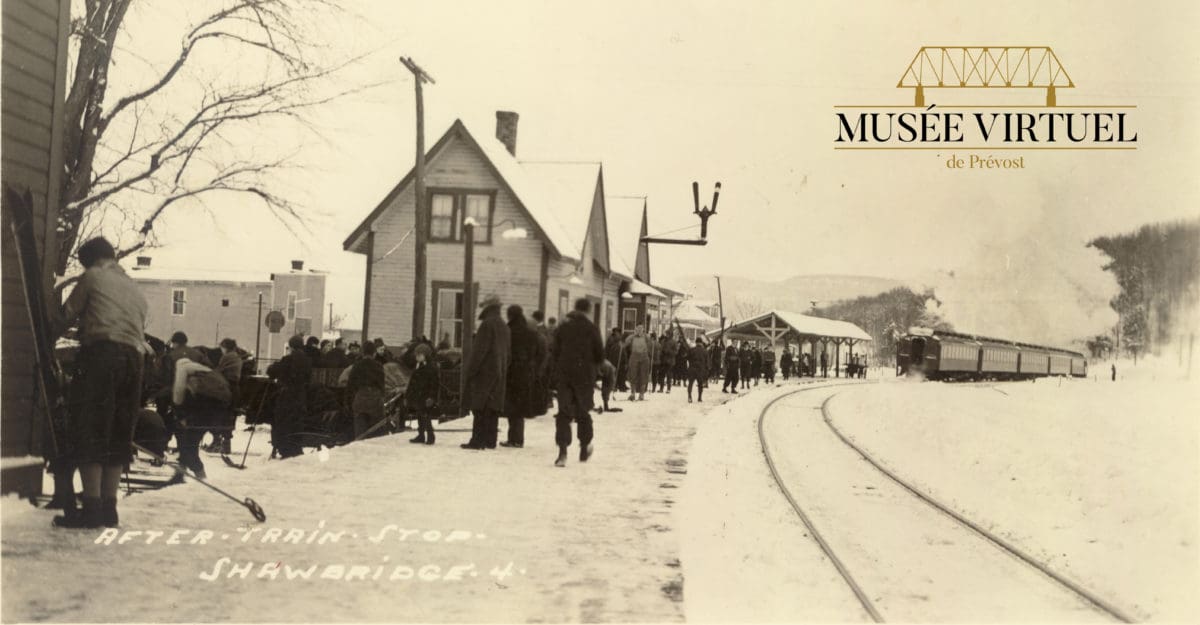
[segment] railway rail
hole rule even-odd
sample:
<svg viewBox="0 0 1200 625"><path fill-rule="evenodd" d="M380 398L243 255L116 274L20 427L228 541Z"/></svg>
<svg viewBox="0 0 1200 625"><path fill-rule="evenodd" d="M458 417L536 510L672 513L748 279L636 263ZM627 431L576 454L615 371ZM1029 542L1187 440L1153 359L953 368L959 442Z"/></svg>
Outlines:
<svg viewBox="0 0 1200 625"><path fill-rule="evenodd" d="M1002 552L1012 556L1054 583L1080 599L1095 610L1121 622L1130 623L1138 622L1135 618L1083 586L1059 573L1006 540L953 510L947 505L898 476L843 433L833 422L828 407L837 392L822 400L820 408L825 426L842 442L888 480L959 526L980 537ZM864 610L874 622L885 622L885 618L862 585L790 491L773 457L765 429L766 418L777 403L805 392L842 386L856 385L860 383L844 383L803 388L776 397L765 405L758 416L757 425L759 440L768 468L777 486L814 540L848 586Z"/></svg>

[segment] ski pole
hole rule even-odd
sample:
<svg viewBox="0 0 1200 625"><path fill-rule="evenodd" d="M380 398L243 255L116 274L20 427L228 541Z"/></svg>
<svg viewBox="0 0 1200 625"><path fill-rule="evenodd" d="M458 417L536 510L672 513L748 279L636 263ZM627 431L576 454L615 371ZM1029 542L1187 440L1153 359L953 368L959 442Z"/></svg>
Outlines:
<svg viewBox="0 0 1200 625"><path fill-rule="evenodd" d="M254 517L260 522L266 522L266 517L265 513L259 504L249 497L241 500L227 492L192 474L192 479L200 483L235 502L247 508ZM177 471L186 474L187 470L181 463L168 460L162 456L151 451L135 442L131 443L135 449L152 457L157 459L163 463L175 467Z"/></svg>

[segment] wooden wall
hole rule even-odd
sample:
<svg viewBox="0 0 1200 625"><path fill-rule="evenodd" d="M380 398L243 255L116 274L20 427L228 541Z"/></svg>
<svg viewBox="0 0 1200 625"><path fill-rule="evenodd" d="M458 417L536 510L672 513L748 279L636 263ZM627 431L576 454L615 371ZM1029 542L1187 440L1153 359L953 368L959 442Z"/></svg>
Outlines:
<svg viewBox="0 0 1200 625"><path fill-rule="evenodd" d="M69 0L4 0L2 4L2 60L0 110L2 117L2 167L0 173L3 183L23 192L27 188L33 195L38 243L44 260L55 246L54 227L62 167L62 104L64 100L69 12ZM34 364L32 339L7 215L3 234L0 291L2 295L2 330L0 344L0 455L21 456L39 453L40 426L36 427L33 376ZM47 287L52 282L51 262L43 262Z"/></svg>
<svg viewBox="0 0 1200 625"><path fill-rule="evenodd" d="M427 163L426 182L427 196L438 187L496 191L492 245L475 245L474 278L480 285L480 298L492 293L500 296L504 304L521 304L527 315L538 308L543 243L536 238L535 229L492 173L481 155L463 139L455 136ZM393 202L374 224L374 260L369 263L370 297L368 340L381 336L389 346L411 339L414 263L414 235L404 238L414 224L414 191L410 185L399 193ZM427 277L430 283L461 282L463 273L464 243L429 242L427 246ZM436 341L433 330L433 287L428 285L426 293L426 335ZM528 239L506 240L499 235L511 227L505 220L529 233ZM555 291L548 291L549 299Z"/></svg>

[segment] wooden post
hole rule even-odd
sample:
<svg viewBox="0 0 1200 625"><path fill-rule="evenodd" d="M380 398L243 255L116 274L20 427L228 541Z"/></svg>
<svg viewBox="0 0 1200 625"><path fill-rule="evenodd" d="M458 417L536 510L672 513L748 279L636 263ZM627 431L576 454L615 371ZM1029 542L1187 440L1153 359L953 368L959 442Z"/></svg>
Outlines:
<svg viewBox="0 0 1200 625"><path fill-rule="evenodd" d="M463 293L463 304L461 316L462 330L462 368L460 376L460 389L459 416L466 416L465 406L467 385L466 365L473 343L474 310L473 259L474 238L473 234L474 226L469 222L463 224L464 248Z"/></svg>
<svg viewBox="0 0 1200 625"><path fill-rule="evenodd" d="M257 303L258 309L258 319L256 325L255 361L255 374L259 373L260 367L262 360L260 351L261 329L263 326L262 312L263 300L263 293L259 290Z"/></svg>
<svg viewBox="0 0 1200 625"><path fill-rule="evenodd" d="M416 338L424 334L425 320L427 268L426 250L428 227L428 216L426 210L424 179L425 166L423 91L422 86L425 81L433 82L431 77L410 58L402 58L401 62L413 73L415 90L416 108L416 154L414 174L415 215L413 312L411 338Z"/></svg>
<svg viewBox="0 0 1200 625"><path fill-rule="evenodd" d="M840 368L841 338L834 338L835 352L835 377L840 377Z"/></svg>

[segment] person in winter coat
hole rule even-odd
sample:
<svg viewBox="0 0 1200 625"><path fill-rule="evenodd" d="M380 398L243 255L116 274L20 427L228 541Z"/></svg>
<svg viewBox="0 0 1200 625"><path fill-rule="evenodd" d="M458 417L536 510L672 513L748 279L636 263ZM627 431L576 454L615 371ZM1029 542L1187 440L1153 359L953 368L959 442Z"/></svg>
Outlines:
<svg viewBox="0 0 1200 625"><path fill-rule="evenodd" d="M236 416L243 362L238 352L236 341L231 338L226 338L221 341L220 346L222 354L216 369L225 379L230 388L231 398L224 421L219 428L214 430L214 450L225 455L231 453L232 436L236 423Z"/></svg>
<svg viewBox="0 0 1200 625"><path fill-rule="evenodd" d="M499 413L505 408L507 378L510 359L510 331L500 314L501 303L499 298L493 295L484 299L480 306L481 310L478 318L481 322L472 343L471 350L464 365L464 373L466 377L466 396L462 398L465 406L473 413L472 435L470 441L460 446L466 449L495 449L497 445Z"/></svg>
<svg viewBox="0 0 1200 625"><path fill-rule="evenodd" d="M359 438L372 426L384 417L385 374L383 366L375 357L377 348L373 342L367 342L363 348L363 357L353 364L348 371L345 392L345 399L353 420L355 437Z"/></svg>
<svg viewBox="0 0 1200 625"><path fill-rule="evenodd" d="M678 349L678 342L671 336L664 334L660 342L659 355L659 374L657 382L657 386L658 392L669 392L671 388L671 384L675 366L676 356Z"/></svg>
<svg viewBox="0 0 1200 625"><path fill-rule="evenodd" d="M697 336L695 343L687 352L686 356L688 371L687 385L688 403L692 403L692 394L693 384L695 384L697 393L697 401L703 402L702 395L708 380L708 352L702 336Z"/></svg>
<svg viewBox="0 0 1200 625"><path fill-rule="evenodd" d="M828 368L829 360L828 355L826 351L822 351L820 355L820 362L821 374L823 378L828 378Z"/></svg>
<svg viewBox="0 0 1200 625"><path fill-rule="evenodd" d="M305 352L303 339L297 335L290 338L288 342L287 354L282 358L268 367L267 375L277 383L279 388L274 407L274 422L271 430L272 444L281 457L285 459L303 454L302 449L294 437L300 432L307 413L307 391L311 376L312 363Z"/></svg>
<svg viewBox="0 0 1200 625"><path fill-rule="evenodd" d="M624 338L619 328L613 327L609 335L606 340L605 349L606 358L614 367L616 379L614 389L621 391L626 390L623 370L626 364L624 360L624 352L623 348Z"/></svg>
<svg viewBox="0 0 1200 625"><path fill-rule="evenodd" d="M626 339L625 346L629 353L629 375L631 386L629 401L644 400L650 373L651 359L654 349L654 342L644 333L644 326L640 325L635 328L635 333Z"/></svg>
<svg viewBox="0 0 1200 625"><path fill-rule="evenodd" d="M303 348L305 353L308 357L313 367L317 367L319 364L323 355L320 345L320 339L315 336L309 336Z"/></svg>
<svg viewBox="0 0 1200 625"><path fill-rule="evenodd" d="M336 369L343 370L351 364L345 348L345 343L343 339L339 338L333 344L332 348L323 354L320 363L321 368Z"/></svg>
<svg viewBox="0 0 1200 625"><path fill-rule="evenodd" d="M780 363L783 379L785 381L789 379L792 371L793 359L789 348L785 347L780 358Z"/></svg>
<svg viewBox="0 0 1200 625"><path fill-rule="evenodd" d="M680 386L684 385L688 377L689 364L687 354L689 347L687 340L681 333L675 340L676 345L675 354L675 363L671 375L674 384ZM706 371L707 369L707 352L706 354Z"/></svg>
<svg viewBox="0 0 1200 625"><path fill-rule="evenodd" d="M767 384L774 384L775 380L775 354L773 348L767 347L762 352L762 374Z"/></svg>
<svg viewBox="0 0 1200 625"><path fill-rule="evenodd" d="M504 414L508 421L507 440L500 444L505 447L522 448L524 444L524 431L525 419L534 415L535 398L533 394L535 374L544 357L539 348L539 338L524 316L522 307L518 305L510 305L506 312L510 335L511 355L506 384Z"/></svg>
<svg viewBox="0 0 1200 625"><path fill-rule="evenodd" d="M724 358L725 348L719 339L711 345L709 356L709 369L710 379L720 378L722 373L722 363Z"/></svg>
<svg viewBox="0 0 1200 625"><path fill-rule="evenodd" d="M587 299L581 298L575 301L574 308L555 332L552 349L557 385L559 412L556 416L555 441L560 450L554 466L565 467L567 451L571 440L571 420L575 419L578 429L578 439L581 446L579 460L584 463L591 457L593 450L593 424L590 412L593 406L594 387L598 368L604 360L604 348L599 330L588 316L591 305Z"/></svg>
<svg viewBox="0 0 1200 625"><path fill-rule="evenodd" d="M726 349L724 365L725 369L725 376L722 391L724 393L731 392L737 395L739 388L740 356L738 349L731 343Z"/></svg>
<svg viewBox="0 0 1200 625"><path fill-rule="evenodd" d="M199 455L199 445L205 431L223 424L232 397L228 383L223 375L202 364L183 358L176 363L175 379L171 391L178 424L179 458L180 464L202 479L206 476L204 465Z"/></svg>
<svg viewBox="0 0 1200 625"><path fill-rule="evenodd" d="M757 346L752 346L750 351L751 357L751 375L754 385L758 385L763 374L763 357L761 349Z"/></svg>
<svg viewBox="0 0 1200 625"><path fill-rule="evenodd" d="M748 343L743 343L738 352L738 357L739 375L742 388L749 389L752 375L753 365L753 361L750 348Z"/></svg>
<svg viewBox="0 0 1200 625"><path fill-rule="evenodd" d="M415 367L409 379L404 398L410 413L418 421L418 434L409 443L431 445L435 444L435 434L432 423L432 414L436 401L438 389L438 376L437 369L429 360L432 350L427 344L420 344L414 348Z"/></svg>
<svg viewBox="0 0 1200 625"><path fill-rule="evenodd" d="M550 331L544 323L544 313L537 309L531 316L534 329L538 336L539 342L543 348L543 360L539 363L535 372L534 393L535 410L534 414L538 416L546 414L552 404L552 397L553 381L551 380L552 368L550 349L552 339Z"/></svg>
<svg viewBox="0 0 1200 625"><path fill-rule="evenodd" d="M601 383L602 406L595 408L595 412L621 412L622 408L613 408L609 406L609 401L616 382L616 369L612 363L606 358L598 369L598 378Z"/></svg>

